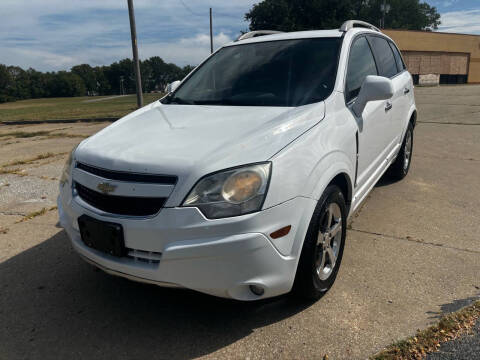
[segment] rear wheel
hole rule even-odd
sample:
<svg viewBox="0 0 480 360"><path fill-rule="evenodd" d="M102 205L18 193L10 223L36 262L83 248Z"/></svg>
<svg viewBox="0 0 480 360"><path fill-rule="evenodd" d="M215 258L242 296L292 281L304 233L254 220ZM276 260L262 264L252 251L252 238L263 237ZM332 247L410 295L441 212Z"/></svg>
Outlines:
<svg viewBox="0 0 480 360"><path fill-rule="evenodd" d="M302 250L292 291L294 295L311 300L317 300L330 289L334 282L338 272L343 255L346 233L346 208L344 196L338 186L334 185L329 185L319 201L312 217Z"/></svg>
<svg viewBox="0 0 480 360"><path fill-rule="evenodd" d="M402 180L408 174L411 163L413 151L413 133L414 129L412 124L409 123L402 145L401 149L395 161L391 165L387 173L394 179L398 180Z"/></svg>

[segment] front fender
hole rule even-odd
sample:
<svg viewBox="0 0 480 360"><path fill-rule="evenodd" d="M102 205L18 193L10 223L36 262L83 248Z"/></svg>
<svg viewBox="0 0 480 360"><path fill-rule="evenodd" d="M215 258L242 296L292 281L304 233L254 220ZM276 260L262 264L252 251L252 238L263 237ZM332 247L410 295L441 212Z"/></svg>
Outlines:
<svg viewBox="0 0 480 360"><path fill-rule="evenodd" d="M296 237L292 249L292 253L299 254L302 248L305 235L308 229L309 224L317 203L317 202L321 197L326 188L337 175L342 174L346 174L350 180L348 186L352 186L354 179L354 165L347 155L339 151L334 151L321 159L316 165L311 173L305 186L305 192L310 195L307 196L315 200L315 206L313 206L305 216L303 230L304 230L300 235ZM353 193L353 188L351 188L349 192ZM348 197L346 193L344 197Z"/></svg>
<svg viewBox="0 0 480 360"><path fill-rule="evenodd" d="M300 196L318 200L330 180L340 173L346 173L353 182L355 170L356 145L355 132L347 121L341 122L331 118L330 121L324 121L302 136L272 159L272 177L264 208L270 207Z"/></svg>
<svg viewBox="0 0 480 360"><path fill-rule="evenodd" d="M347 154L346 154L338 150L328 154L319 161L313 170L310 176L306 187L311 194L308 196L318 201L329 184L338 174L346 174L350 180L349 186L354 183L355 169L355 165ZM344 194L346 198L348 194ZM354 189L350 189L351 192Z"/></svg>

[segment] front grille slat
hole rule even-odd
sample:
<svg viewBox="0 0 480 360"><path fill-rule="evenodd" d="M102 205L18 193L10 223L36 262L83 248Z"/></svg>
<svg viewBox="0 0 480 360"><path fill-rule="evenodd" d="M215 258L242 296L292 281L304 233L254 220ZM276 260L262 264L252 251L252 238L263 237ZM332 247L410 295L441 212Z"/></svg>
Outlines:
<svg viewBox="0 0 480 360"><path fill-rule="evenodd" d="M77 168L91 174L102 177L106 179L112 180L132 182L147 183L160 184L171 185L175 185L177 181L177 176L163 175L147 174L116 171L108 170L91 166L78 162L77 161L76 168Z"/></svg>
<svg viewBox="0 0 480 360"><path fill-rule="evenodd" d="M106 195L90 189L76 182L74 184L78 195L81 199L90 205L98 209L109 213L127 216L149 216L154 215L160 211L166 200L166 198L143 197L131 197L110 195Z"/></svg>
<svg viewBox="0 0 480 360"><path fill-rule="evenodd" d="M144 251L142 250L128 249L128 253L127 256L137 262L137 261L156 265L160 262L162 253L156 252Z"/></svg>

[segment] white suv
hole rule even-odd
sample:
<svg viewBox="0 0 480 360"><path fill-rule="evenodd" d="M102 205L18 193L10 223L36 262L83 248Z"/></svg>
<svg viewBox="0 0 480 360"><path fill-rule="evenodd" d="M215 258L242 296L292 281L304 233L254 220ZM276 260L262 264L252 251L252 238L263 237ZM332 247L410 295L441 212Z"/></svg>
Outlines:
<svg viewBox="0 0 480 360"><path fill-rule="evenodd" d="M354 212L387 169L397 180L406 176L410 166L416 114L412 79L394 42L371 25L349 20L338 30L270 34L250 33L220 49L201 64L179 84L175 83L166 97L132 113L84 141L73 151L62 175L58 205L60 220L76 250L84 259L109 273L162 286L183 287L217 296L242 300L256 300L290 292L316 300L331 287L339 269L345 242L347 218Z"/></svg>

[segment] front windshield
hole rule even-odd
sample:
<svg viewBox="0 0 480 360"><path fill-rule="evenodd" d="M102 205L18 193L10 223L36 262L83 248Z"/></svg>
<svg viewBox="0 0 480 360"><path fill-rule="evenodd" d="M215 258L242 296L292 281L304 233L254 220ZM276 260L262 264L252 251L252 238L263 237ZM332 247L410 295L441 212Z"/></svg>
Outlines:
<svg viewBox="0 0 480 360"><path fill-rule="evenodd" d="M164 103L177 104L259 106L271 106L292 107L322 101L331 94L335 82L341 38L315 38L311 39L288 40L254 43L226 47L220 50L193 73L181 86L177 91L163 100Z"/></svg>

